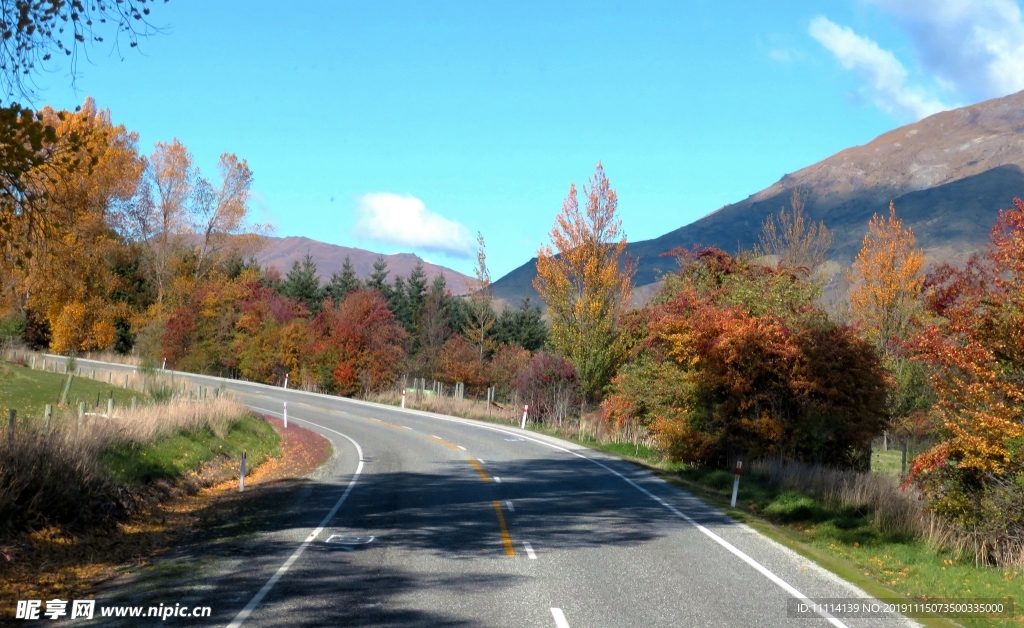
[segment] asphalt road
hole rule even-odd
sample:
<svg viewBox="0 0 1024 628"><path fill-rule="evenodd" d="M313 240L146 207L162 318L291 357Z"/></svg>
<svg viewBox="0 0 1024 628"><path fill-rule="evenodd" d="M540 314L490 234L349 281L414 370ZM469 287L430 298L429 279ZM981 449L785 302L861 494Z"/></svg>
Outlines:
<svg viewBox="0 0 1024 628"><path fill-rule="evenodd" d="M210 619L171 618L162 624L267 628L309 626L536 626L540 627L763 626L892 626L913 624L904 618L875 619L791 618L786 605L796 598L864 598L864 592L632 464L559 440L514 428L249 383L175 373L206 386L223 385L254 410L279 416L286 401L290 420L330 438L336 455L275 525L231 555L191 556L177 583L159 591L167 600L212 607Z"/></svg>

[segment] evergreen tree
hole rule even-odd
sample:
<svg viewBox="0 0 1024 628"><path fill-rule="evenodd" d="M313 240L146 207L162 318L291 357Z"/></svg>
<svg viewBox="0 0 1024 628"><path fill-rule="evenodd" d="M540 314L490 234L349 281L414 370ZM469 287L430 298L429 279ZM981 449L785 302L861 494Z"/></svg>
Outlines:
<svg viewBox="0 0 1024 628"><path fill-rule="evenodd" d="M541 317L540 306L532 305L529 298L525 298L518 309L506 309L499 317L493 330L494 340L498 343L505 343L517 345L532 352L541 348L547 340L548 330Z"/></svg>
<svg viewBox="0 0 1024 628"><path fill-rule="evenodd" d="M409 318L411 322L411 326L407 328L409 332L415 336L417 324L422 314L427 294L427 279L421 262L417 262L406 283L407 306L409 311Z"/></svg>
<svg viewBox="0 0 1024 628"><path fill-rule="evenodd" d="M366 281L366 288L379 291L390 302L391 288L388 284L387 279L389 272L387 269L387 263L383 256L379 256L373 265L374 270Z"/></svg>
<svg viewBox="0 0 1024 628"><path fill-rule="evenodd" d="M395 276L393 287L390 291L388 302L388 306L398 322L407 330L411 327L412 322L410 316L407 299L405 281L399 274Z"/></svg>
<svg viewBox="0 0 1024 628"><path fill-rule="evenodd" d="M330 281L324 288L327 298L331 298L335 304L340 304L349 293L360 288L361 284L356 275L354 267L351 262L350 258L346 255L341 272L337 272L333 273Z"/></svg>
<svg viewBox="0 0 1024 628"><path fill-rule="evenodd" d="M311 256L307 253L301 263L297 259L293 264L292 268L286 276L280 287L280 293L284 296L297 300L305 304L311 313L316 313L320 311L324 295L319 282L316 271L316 265Z"/></svg>

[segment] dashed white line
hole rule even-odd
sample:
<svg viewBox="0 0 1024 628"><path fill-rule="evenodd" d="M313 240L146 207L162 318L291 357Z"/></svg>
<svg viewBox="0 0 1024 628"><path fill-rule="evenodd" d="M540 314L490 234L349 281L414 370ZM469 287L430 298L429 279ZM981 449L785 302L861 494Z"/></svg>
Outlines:
<svg viewBox="0 0 1024 628"><path fill-rule="evenodd" d="M500 477L496 476L493 476L494 481L497 483L501 483L501 481Z"/></svg>
<svg viewBox="0 0 1024 628"><path fill-rule="evenodd" d="M568 623L563 612L560 608L550 608L551 612L554 618L556 627L559 628L570 628Z"/></svg>
<svg viewBox="0 0 1024 628"><path fill-rule="evenodd" d="M510 500L506 500L506 505L509 511L511 512L515 512L515 509L512 501Z"/></svg>
<svg viewBox="0 0 1024 628"><path fill-rule="evenodd" d="M466 448L460 445L456 445L457 448L463 451L466 451Z"/></svg>
<svg viewBox="0 0 1024 628"><path fill-rule="evenodd" d="M529 559L536 560L536 555L530 543L525 541L523 544L526 552Z"/></svg>
<svg viewBox="0 0 1024 628"><path fill-rule="evenodd" d="M481 465L485 464L485 461L482 459L477 458L477 460Z"/></svg>

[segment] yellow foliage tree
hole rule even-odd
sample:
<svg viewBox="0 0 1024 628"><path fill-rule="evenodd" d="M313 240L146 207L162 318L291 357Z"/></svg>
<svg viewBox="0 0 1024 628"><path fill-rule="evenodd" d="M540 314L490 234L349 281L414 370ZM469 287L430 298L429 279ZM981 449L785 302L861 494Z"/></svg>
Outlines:
<svg viewBox="0 0 1024 628"><path fill-rule="evenodd" d="M547 245L538 250L537 273L533 285L547 305L552 326L550 338L552 345L572 362L577 371L584 395L591 400L598 398L616 366L615 334L620 315L628 305L631 294L631 281L636 265L623 257L627 241L617 214L617 196L599 163L588 187L584 187L586 206L584 212L579 209L576 188L573 183L550 233L553 246Z"/></svg>
<svg viewBox="0 0 1024 628"><path fill-rule="evenodd" d="M919 299L923 284L922 270L925 256L915 246L916 240L911 228L904 229L901 221L897 216L894 204L890 202L888 219L875 214L871 220L860 251L846 277L851 284L850 299L852 314L864 324L867 337L884 354L888 354L891 340L895 338L905 339L920 308Z"/></svg>

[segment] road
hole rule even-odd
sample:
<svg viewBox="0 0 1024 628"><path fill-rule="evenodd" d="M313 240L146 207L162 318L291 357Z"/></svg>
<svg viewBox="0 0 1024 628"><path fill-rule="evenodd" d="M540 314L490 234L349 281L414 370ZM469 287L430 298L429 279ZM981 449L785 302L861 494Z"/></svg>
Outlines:
<svg viewBox="0 0 1024 628"><path fill-rule="evenodd" d="M195 560L186 602L212 606L214 616L203 620L168 619L175 624L265 628L311 626L535 626L539 627L876 626L913 625L904 618L839 620L825 615L799 619L786 616L791 599L866 597L857 588L636 466L568 442L509 427L257 384L175 373L205 386L224 386L255 411L278 415L287 401L290 421L318 432L331 440L336 454L278 525L249 540L249 551L212 560Z"/></svg>

